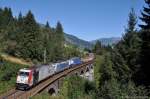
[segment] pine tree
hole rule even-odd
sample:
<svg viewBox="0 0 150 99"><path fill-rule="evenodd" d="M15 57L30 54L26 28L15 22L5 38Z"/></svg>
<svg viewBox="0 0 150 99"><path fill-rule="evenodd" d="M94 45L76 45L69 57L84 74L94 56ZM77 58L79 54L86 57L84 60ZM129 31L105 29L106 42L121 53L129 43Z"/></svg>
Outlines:
<svg viewBox="0 0 150 99"><path fill-rule="evenodd" d="M57 22L56 30L55 34L56 32L55 36L56 34L57 39L61 40L59 41L61 42L59 42L61 47L65 46L64 45L64 37L63 28L60 22Z"/></svg>
<svg viewBox="0 0 150 99"><path fill-rule="evenodd" d="M22 33L20 35L21 38L20 41L21 39L20 44L20 50L21 56L25 58L29 58L34 59L41 60L41 59L43 55L43 47L41 35L40 33L38 24L37 24L31 11L29 11L25 17L23 23Z"/></svg>
<svg viewBox="0 0 150 99"><path fill-rule="evenodd" d="M141 12L142 17L140 17L141 21L145 23L138 26L140 26L142 30L141 31L141 37L142 41L141 50L140 56L141 72L143 73L142 75L143 77L141 81L140 79L140 83L147 85L150 85L150 78L149 80L150 74L149 72L150 68L150 61L149 63L150 55L150 45L149 47L150 43L150 0L145 0L145 2L147 5L148 6L143 8L143 12Z"/></svg>
<svg viewBox="0 0 150 99"><path fill-rule="evenodd" d="M23 23L24 19L21 12L20 11L17 21L17 25L16 29L17 29L16 37L16 41L19 42L20 42L20 39L23 39L19 36L23 33Z"/></svg>
<svg viewBox="0 0 150 99"><path fill-rule="evenodd" d="M100 41L97 41L94 47L93 52L100 55L103 53L102 45Z"/></svg>
<svg viewBox="0 0 150 99"><path fill-rule="evenodd" d="M13 19L13 17L12 13L11 8L9 8L5 7L3 11L2 17L3 15L2 20L3 20L2 23L3 28L7 28L7 24L8 26Z"/></svg>
<svg viewBox="0 0 150 99"><path fill-rule="evenodd" d="M111 60L113 64L113 67L112 65L114 72L115 70L116 75L116 79L120 82L123 83L127 83L131 77L131 73L130 69L127 64L120 52L119 53L118 49L115 48L112 52L111 55L111 59L113 60Z"/></svg>
<svg viewBox="0 0 150 99"><path fill-rule="evenodd" d="M55 45L54 51L55 49L55 56L57 60L59 60L63 57L64 43L64 37L63 28L60 22L57 22L57 23L54 35L55 35L55 40L53 41L58 43L55 43L54 47Z"/></svg>
<svg viewBox="0 0 150 99"><path fill-rule="evenodd" d="M135 27L137 22L137 18L135 12L133 8L131 8L131 10L128 16L129 17L128 22L127 28L126 29L126 33L129 33L135 31Z"/></svg>
<svg viewBox="0 0 150 99"><path fill-rule="evenodd" d="M3 9L0 8L0 31L0 33L2 28L1 27L2 27L3 19Z"/></svg>
<svg viewBox="0 0 150 99"><path fill-rule="evenodd" d="M12 13L11 8L4 7L6 8L2 9L1 8L0 19L1 17L0 22L0 29L1 39L1 43L3 47L3 50L8 53L12 55L14 55L15 51L15 49L16 45L17 45L15 40L16 38L16 18L13 17Z"/></svg>
<svg viewBox="0 0 150 99"><path fill-rule="evenodd" d="M101 77L99 83L100 81L100 85L99 86L103 85L104 83L114 78L115 76L115 74L113 70L113 66L112 62L110 58L110 56L111 55L108 54L104 55L104 61L100 68Z"/></svg>
<svg viewBox="0 0 150 99"><path fill-rule="evenodd" d="M115 47L113 55L114 56L113 61L114 59L113 63L114 61L114 66L116 66L116 69L114 70L118 70L119 75L125 75L119 78L122 79L126 79L128 81L132 78L136 77L135 76L135 75L139 69L138 66L139 68L138 57L139 59L140 43L141 41L139 37L139 33L137 33L136 29L135 29L137 21L135 13L133 8L132 8L129 14L129 17L127 27L125 30L125 34L122 39Z"/></svg>
<svg viewBox="0 0 150 99"><path fill-rule="evenodd" d="M14 19L12 15L12 12L10 8L5 7L2 11L1 9L0 17L1 15L0 19L1 17L0 22L0 31L3 33L5 41L7 38L10 38L7 36L9 36L8 32L11 31L10 29L12 26Z"/></svg>
<svg viewBox="0 0 150 99"><path fill-rule="evenodd" d="M140 17L141 21L142 21L146 24L142 25L138 25L144 30L150 29L150 0L145 0L145 2L148 6L143 8L143 12L141 12L142 17Z"/></svg>
<svg viewBox="0 0 150 99"><path fill-rule="evenodd" d="M2 46L5 46L3 45L4 43L4 35L3 22L3 9L0 8L0 50L4 49L3 48Z"/></svg>
<svg viewBox="0 0 150 99"><path fill-rule="evenodd" d="M22 26L23 24L23 17L21 12L20 11L18 18L18 26Z"/></svg>
<svg viewBox="0 0 150 99"><path fill-rule="evenodd" d="M47 20L46 25L45 27L50 29L50 26L48 21Z"/></svg>
<svg viewBox="0 0 150 99"><path fill-rule="evenodd" d="M54 44L53 38L54 40L53 34L50 27L49 23L47 22L45 26L42 31L42 34L44 34L43 40L44 38L43 42L44 40L44 50L46 54L45 58L47 61L48 62L53 61L54 55L54 49L53 51L54 47L54 46L53 42ZM55 43L56 43L56 42L55 41Z"/></svg>
<svg viewBox="0 0 150 99"><path fill-rule="evenodd" d="M139 38L139 34L135 28L136 27L137 19L136 15L133 8L132 8L130 13L129 14L128 26L127 27L125 31L126 32L124 36L123 37L123 42L122 42L124 46L125 52L124 57L127 63L127 64L132 71L133 73L137 72L139 68L137 68L139 64L138 61L140 49L141 39Z"/></svg>

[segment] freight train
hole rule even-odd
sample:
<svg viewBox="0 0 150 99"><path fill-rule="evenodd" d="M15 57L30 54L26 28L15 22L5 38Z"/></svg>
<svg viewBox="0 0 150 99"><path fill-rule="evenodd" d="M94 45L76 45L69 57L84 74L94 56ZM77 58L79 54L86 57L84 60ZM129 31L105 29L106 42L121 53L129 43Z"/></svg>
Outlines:
<svg viewBox="0 0 150 99"><path fill-rule="evenodd" d="M47 65L41 65L33 66L29 68L20 69L17 76L16 85L16 89L26 90L36 85L43 80L51 76L52 75L53 75L62 71L68 68L79 65L80 64L82 64L82 62L80 58L79 57L75 57L70 59L69 60L57 63L55 63Z"/></svg>

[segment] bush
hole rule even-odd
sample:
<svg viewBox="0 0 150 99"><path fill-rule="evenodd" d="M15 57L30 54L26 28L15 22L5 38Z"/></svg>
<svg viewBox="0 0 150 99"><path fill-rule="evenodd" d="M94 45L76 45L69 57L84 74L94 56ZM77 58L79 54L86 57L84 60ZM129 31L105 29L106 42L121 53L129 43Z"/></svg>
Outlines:
<svg viewBox="0 0 150 99"><path fill-rule="evenodd" d="M59 94L65 98L63 99L85 99L86 96L86 99L90 99L94 97L93 96L95 92L95 87L94 82L90 82L78 76L74 76L72 77L66 78L63 83L63 85L60 91L61 93Z"/></svg>
<svg viewBox="0 0 150 99"><path fill-rule="evenodd" d="M84 90L86 94L92 94L90 93L95 92L96 87L94 82L88 81L86 80L84 84L84 88L86 88Z"/></svg>
<svg viewBox="0 0 150 99"><path fill-rule="evenodd" d="M0 94L1 94L10 89L14 87L15 86L17 73L20 68L23 68L28 67L28 66L17 64L6 61L3 61L3 63L0 68Z"/></svg>
<svg viewBox="0 0 150 99"><path fill-rule="evenodd" d="M2 56L0 54L0 62L3 62L4 61Z"/></svg>
<svg viewBox="0 0 150 99"><path fill-rule="evenodd" d="M140 96L141 98L141 96L145 97L148 96L148 93L146 89L142 86L140 86L136 87L134 83L130 81L126 84L122 84L116 80L114 78L113 80L107 81L104 83L98 91L97 98L100 97L102 99L125 99L127 97L136 97Z"/></svg>
<svg viewBox="0 0 150 99"><path fill-rule="evenodd" d="M11 78L13 75L13 71L7 71L2 75L1 80L3 81L7 81L11 80Z"/></svg>

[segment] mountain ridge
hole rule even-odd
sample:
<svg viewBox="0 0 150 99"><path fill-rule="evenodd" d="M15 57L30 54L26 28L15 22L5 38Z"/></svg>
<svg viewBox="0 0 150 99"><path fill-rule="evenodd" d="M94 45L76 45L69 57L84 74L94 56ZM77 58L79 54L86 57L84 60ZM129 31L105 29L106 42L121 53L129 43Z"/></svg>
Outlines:
<svg viewBox="0 0 150 99"><path fill-rule="evenodd" d="M105 38L107 37L103 38L100 38L96 40L91 41L92 44L95 44L97 42L95 41L99 41L103 44L101 45L112 45L117 43L122 39L119 37L111 37Z"/></svg>
<svg viewBox="0 0 150 99"><path fill-rule="evenodd" d="M72 44L79 47L80 48L90 48L91 49L93 45L94 44L92 44L89 42L81 39L73 35L65 33L64 35L65 37L65 42L68 44Z"/></svg>
<svg viewBox="0 0 150 99"><path fill-rule="evenodd" d="M117 43L122 39L119 37L114 37L106 38L102 38L90 41L87 41L79 38L71 34L64 33L65 38L65 42L68 44L72 44L78 47L83 49L84 48L92 49L93 47L96 42L96 41L100 41L102 44L103 45L112 45Z"/></svg>

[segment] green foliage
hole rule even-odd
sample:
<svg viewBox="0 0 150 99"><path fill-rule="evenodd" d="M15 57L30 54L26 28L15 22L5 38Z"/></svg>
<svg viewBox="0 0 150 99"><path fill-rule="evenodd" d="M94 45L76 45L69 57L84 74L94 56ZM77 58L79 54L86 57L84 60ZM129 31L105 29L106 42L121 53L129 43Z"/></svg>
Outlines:
<svg viewBox="0 0 150 99"><path fill-rule="evenodd" d="M147 98L148 94L149 96L148 88L144 86L138 85L136 84L145 84L145 81L149 81L148 79L149 75L149 60L148 62L149 56L149 33L150 35L149 30L143 30L145 29L149 29L150 24L148 20L149 20L148 16L146 17L142 12L143 18L140 18L147 24L145 25L140 25L143 29L140 34L135 28L136 24L136 16L133 9L132 8L129 14L129 18L127 27L125 30L125 34L119 43L117 45L116 44L112 50L106 50L110 53L104 53L102 57L103 61L102 63L98 62L97 62L96 66L97 68L99 64L99 69L94 71L100 76L96 76L97 78L95 79L97 87L97 93L96 98L103 99L115 99L136 98L139 96L143 96ZM149 13L150 9L144 8L144 11L148 13L147 16ZM147 0L146 3L150 4L149 0ZM146 75L147 79L144 79ZM141 64L142 67L140 67Z"/></svg>
<svg viewBox="0 0 150 99"><path fill-rule="evenodd" d="M128 33L135 31L135 27L137 22L137 18L135 12L133 8L131 8L131 10L128 16L129 17L127 26L126 31Z"/></svg>
<svg viewBox="0 0 150 99"><path fill-rule="evenodd" d="M111 58L109 53L106 54L102 56L96 56L96 59L94 67L94 75L96 86L97 89L101 87L105 82L106 81L108 81L114 78L116 74L115 73L113 69L113 64L110 58Z"/></svg>
<svg viewBox="0 0 150 99"><path fill-rule="evenodd" d="M93 94L94 93L96 88L95 83L91 81L85 80L84 84L83 87L84 85L84 90L87 95L90 95L92 93Z"/></svg>
<svg viewBox="0 0 150 99"><path fill-rule="evenodd" d="M99 55L102 55L103 51L102 45L100 41L97 41L93 49L93 52Z"/></svg>
<svg viewBox="0 0 150 99"><path fill-rule="evenodd" d="M94 96L91 95L94 94L95 88L94 83L92 82L87 81L82 78L77 76L72 76L74 77L69 77L64 80L63 85L60 91L60 95L64 97L66 98L64 99L85 99L84 97L88 98L86 99L90 99Z"/></svg>
<svg viewBox="0 0 150 99"><path fill-rule="evenodd" d="M26 16L25 18L24 16L23 26L21 27L23 27L22 31L19 36L20 36L20 39L21 37L19 44L18 42L19 47L19 51L21 55L21 57L34 59L41 60L41 56L43 52L42 51L43 44L42 43L41 35L39 31L39 27L35 20L33 15L31 11L29 11Z"/></svg>
<svg viewBox="0 0 150 99"><path fill-rule="evenodd" d="M100 87L98 96L97 99L99 97L101 99L122 99L121 96L122 92L121 94L119 86L114 79L109 80L111 81L105 81L105 83Z"/></svg>
<svg viewBox="0 0 150 99"><path fill-rule="evenodd" d="M143 23L144 21L144 25L140 24L142 25L138 25L144 30L149 30L150 28L150 22L149 24L150 18L149 20L150 15L149 10L150 12L150 1L148 0L144 0L147 5L147 7L142 7L144 8L142 13L141 11L142 18L141 16L140 18Z"/></svg>
<svg viewBox="0 0 150 99"><path fill-rule="evenodd" d="M84 82L83 81L81 78L77 77L74 76L74 77L67 78L66 82L64 82L65 88L67 88L64 92L63 89L61 91L63 96L67 98L65 99L79 99L82 95L83 97L84 91L84 86L82 86Z"/></svg>
<svg viewBox="0 0 150 99"><path fill-rule="evenodd" d="M113 51L111 54L111 59L113 64L113 68L116 73L116 78L120 81L126 83L124 82L128 82L128 81L131 77L131 72L127 64L126 65L126 61L125 61L120 53L116 51Z"/></svg>
<svg viewBox="0 0 150 99"><path fill-rule="evenodd" d="M54 44L56 45L53 46L55 46L54 51L55 49L55 58L58 60L62 59L63 55L63 51L64 41L64 35L62 26L60 22L58 22L56 26L56 28L54 34L56 38L55 37L54 42L58 42Z"/></svg>
<svg viewBox="0 0 150 99"><path fill-rule="evenodd" d="M96 87L97 88L101 87L99 86L100 84L100 79L101 75L100 72L101 64L102 64L104 59L103 56L99 56L97 55L95 60L94 67L94 76Z"/></svg>
<svg viewBox="0 0 150 99"><path fill-rule="evenodd" d="M76 56L81 57L82 55L81 51L75 46L69 45L70 46L66 46L64 49L64 50L63 54L64 52L63 57L66 59Z"/></svg>
<svg viewBox="0 0 150 99"><path fill-rule="evenodd" d="M29 66L26 66L12 63L5 61L3 61L0 65L0 94L1 94L14 87L15 87L17 73L20 68L24 68Z"/></svg>
<svg viewBox="0 0 150 99"><path fill-rule="evenodd" d="M55 60L54 58L55 54L54 49L54 44L57 42L54 42L55 37L54 39L54 33L53 33L51 28L50 27L48 22L47 22L45 27L41 28L41 31L43 39L44 39L43 44L43 54L44 52L45 56L43 56L47 62L49 62Z"/></svg>
<svg viewBox="0 0 150 99"><path fill-rule="evenodd" d="M112 54L112 60L114 64L115 71L118 72L118 76L117 78L122 81L124 82L127 81L127 82L131 79L136 81L137 77L136 77L140 68L139 67L139 61L140 55L139 57L141 42L141 38L140 40L139 34L135 28L137 20L136 17L135 13L133 9L132 8L130 14L129 12L129 17L127 27L125 30L125 34L122 38L122 39L114 48Z"/></svg>
<svg viewBox="0 0 150 99"><path fill-rule="evenodd" d="M119 99L132 98L140 96L147 97L148 94L145 88L141 86L140 87L136 87L134 83L133 82L129 82L125 84L122 84L118 81L114 79L113 79L109 81L107 81L105 82L103 86L102 85L99 91L99 94L97 95L97 99Z"/></svg>
<svg viewBox="0 0 150 99"><path fill-rule="evenodd" d="M140 17L141 21L145 24L138 25L141 27L141 31L140 35L141 34L140 36L142 40L141 48L140 53L140 62L141 68L140 66L141 71L139 73L142 75L139 75L140 80L139 78L138 82L140 84L144 84L148 86L150 85L150 78L149 80L150 75L149 71L150 67L149 68L150 64L149 60L150 58L150 45L149 47L150 43L150 20L149 16L150 18L150 12L149 14L150 10L150 2L149 0L145 0L145 3L148 5L145 7L143 7L143 11L141 13L142 17Z"/></svg>
<svg viewBox="0 0 150 99"><path fill-rule="evenodd" d="M75 36L68 34L65 33L64 35L65 37L65 43L77 46L82 49L87 48L91 50L93 46L94 45L89 42L81 39L80 39Z"/></svg>
<svg viewBox="0 0 150 99"><path fill-rule="evenodd" d="M104 61L101 65L100 70L100 76L101 76L99 80L100 80L100 85L99 86L103 85L104 82L105 84L105 82L110 80L114 78L115 77L115 73L113 69L113 65L111 59L110 61L110 56L111 55L107 54L105 55L104 56Z"/></svg>
<svg viewBox="0 0 150 99"><path fill-rule="evenodd" d="M11 31L16 31L14 30L15 24L15 18L13 18L12 13L10 8L6 8L6 6L4 9L0 9L0 36L1 34L0 39L0 46L1 44L0 50L6 49L6 47L11 45L11 46L15 46L13 39L16 37L12 36L14 33ZM7 37L11 38L8 40ZM9 48L11 49L12 47ZM4 41L6 42L3 42ZM8 44L9 42L9 45Z"/></svg>
<svg viewBox="0 0 150 99"><path fill-rule="evenodd" d="M127 71L123 65L119 67L116 67L119 65L114 65L114 62L112 60L112 54L108 53L106 53L102 56L97 56L96 59L96 63L94 67L94 71L95 81L96 85L97 93L95 96L96 99L123 99L127 97L145 96L149 95L148 94L148 92L146 88L142 86L136 86L134 82L133 82L129 79L126 78L130 78L130 75L125 73L129 72Z"/></svg>
<svg viewBox="0 0 150 99"><path fill-rule="evenodd" d="M2 56L0 54L0 62L1 64L4 60Z"/></svg>
<svg viewBox="0 0 150 99"><path fill-rule="evenodd" d="M11 80L11 76L12 77L14 72L12 71L6 71L6 72L2 74L1 79L1 81L7 81Z"/></svg>

